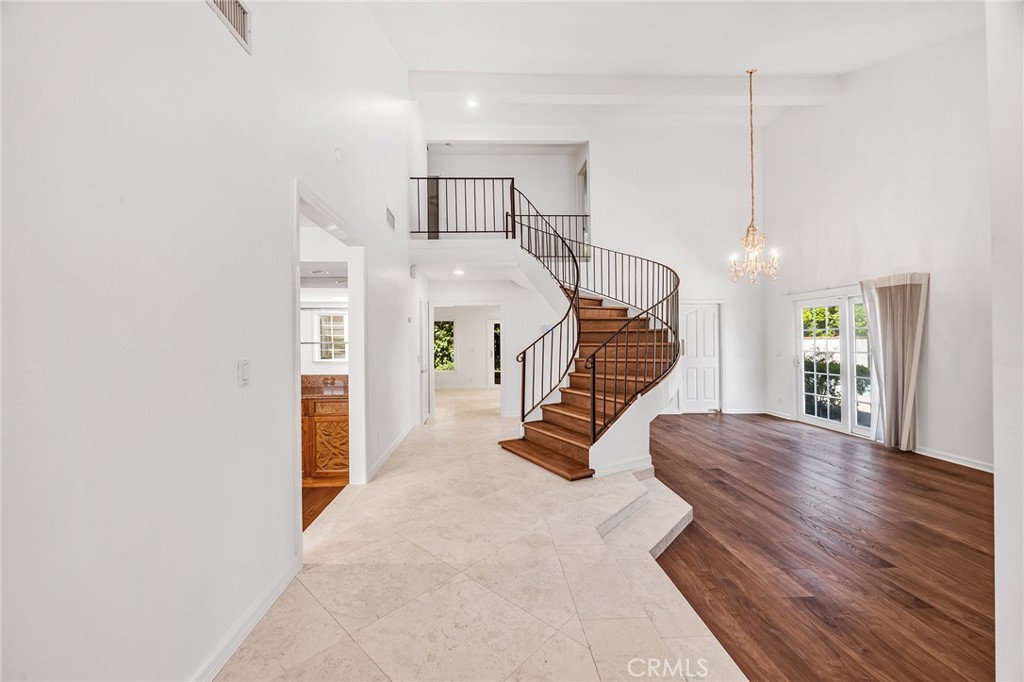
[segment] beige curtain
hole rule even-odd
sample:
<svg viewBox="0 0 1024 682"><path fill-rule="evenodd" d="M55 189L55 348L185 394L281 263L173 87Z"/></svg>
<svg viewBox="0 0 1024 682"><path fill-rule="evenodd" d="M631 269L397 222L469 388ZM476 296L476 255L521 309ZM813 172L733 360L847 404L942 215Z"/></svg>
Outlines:
<svg viewBox="0 0 1024 682"><path fill-rule="evenodd" d="M929 273L907 273L860 282L868 316L870 343L875 371L875 385L880 397L880 413L876 423L876 439L882 440L886 446L906 451L913 450L916 444L916 425L915 406L929 285Z"/></svg>

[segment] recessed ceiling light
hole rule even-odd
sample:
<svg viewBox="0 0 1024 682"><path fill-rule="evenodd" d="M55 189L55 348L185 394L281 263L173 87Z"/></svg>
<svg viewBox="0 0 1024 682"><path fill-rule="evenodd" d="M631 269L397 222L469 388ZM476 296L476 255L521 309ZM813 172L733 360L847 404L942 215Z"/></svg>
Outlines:
<svg viewBox="0 0 1024 682"><path fill-rule="evenodd" d="M313 275L324 275L328 274L328 270L312 270L311 273Z"/></svg>
<svg viewBox="0 0 1024 682"><path fill-rule="evenodd" d="M466 273L462 270L454 270L453 274L456 275L463 275Z"/></svg>
<svg viewBox="0 0 1024 682"><path fill-rule="evenodd" d="M469 108L476 108L478 105L477 99L469 98L466 103Z"/></svg>

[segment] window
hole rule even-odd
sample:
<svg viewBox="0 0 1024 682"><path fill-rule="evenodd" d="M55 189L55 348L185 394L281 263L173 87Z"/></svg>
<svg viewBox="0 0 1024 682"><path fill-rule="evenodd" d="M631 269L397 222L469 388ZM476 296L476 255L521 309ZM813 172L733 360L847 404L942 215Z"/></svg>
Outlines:
<svg viewBox="0 0 1024 682"><path fill-rule="evenodd" d="M798 314L801 320L800 361L800 381L802 397L801 420L871 437L873 433L872 367L867 316L862 297L852 296L798 304Z"/></svg>
<svg viewBox="0 0 1024 682"><path fill-rule="evenodd" d="M454 321L435 321L434 326L434 369L441 371L451 371L455 370L454 363L455 356L454 351Z"/></svg>
<svg viewBox="0 0 1024 682"><path fill-rule="evenodd" d="M319 333L319 352L318 361L347 361L347 313L335 311L322 311L316 313L316 327Z"/></svg>

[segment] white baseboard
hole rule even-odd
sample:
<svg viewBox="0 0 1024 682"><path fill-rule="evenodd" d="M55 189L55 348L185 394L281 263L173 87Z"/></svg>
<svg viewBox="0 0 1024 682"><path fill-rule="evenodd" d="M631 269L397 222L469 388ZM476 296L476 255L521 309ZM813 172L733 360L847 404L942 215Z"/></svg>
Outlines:
<svg viewBox="0 0 1024 682"><path fill-rule="evenodd" d="M768 410L763 413L765 414L790 421L794 421L795 419L792 414L785 413Z"/></svg>
<svg viewBox="0 0 1024 682"><path fill-rule="evenodd" d="M636 458L632 460L617 463L611 466L602 468L595 471L594 477L599 477L606 476L627 471L633 471L651 466L652 461L649 453L645 456Z"/></svg>
<svg viewBox="0 0 1024 682"><path fill-rule="evenodd" d="M721 411L724 414L735 415L758 414L766 414L766 410L756 409L725 409Z"/></svg>
<svg viewBox="0 0 1024 682"><path fill-rule="evenodd" d="M286 588L299 571L302 565L301 555L291 559L281 573L257 598L235 622L214 648L187 679L199 682L212 681Z"/></svg>
<svg viewBox="0 0 1024 682"><path fill-rule="evenodd" d="M949 462L989 473L994 473L994 468L992 463L991 463L927 448L918 447L913 452L929 457Z"/></svg>
<svg viewBox="0 0 1024 682"><path fill-rule="evenodd" d="M371 481L378 471L393 453L399 445L409 434L416 424L411 422L403 431L385 450L383 454L380 458L367 473L367 482Z"/></svg>

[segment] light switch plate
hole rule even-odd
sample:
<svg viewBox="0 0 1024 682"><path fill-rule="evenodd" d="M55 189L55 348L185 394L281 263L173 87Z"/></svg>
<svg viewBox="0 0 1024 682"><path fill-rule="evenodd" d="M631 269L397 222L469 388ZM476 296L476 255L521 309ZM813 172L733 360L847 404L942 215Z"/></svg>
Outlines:
<svg viewBox="0 0 1024 682"><path fill-rule="evenodd" d="M239 359L237 362L237 379L239 387L247 387L249 384L249 363L248 359Z"/></svg>

